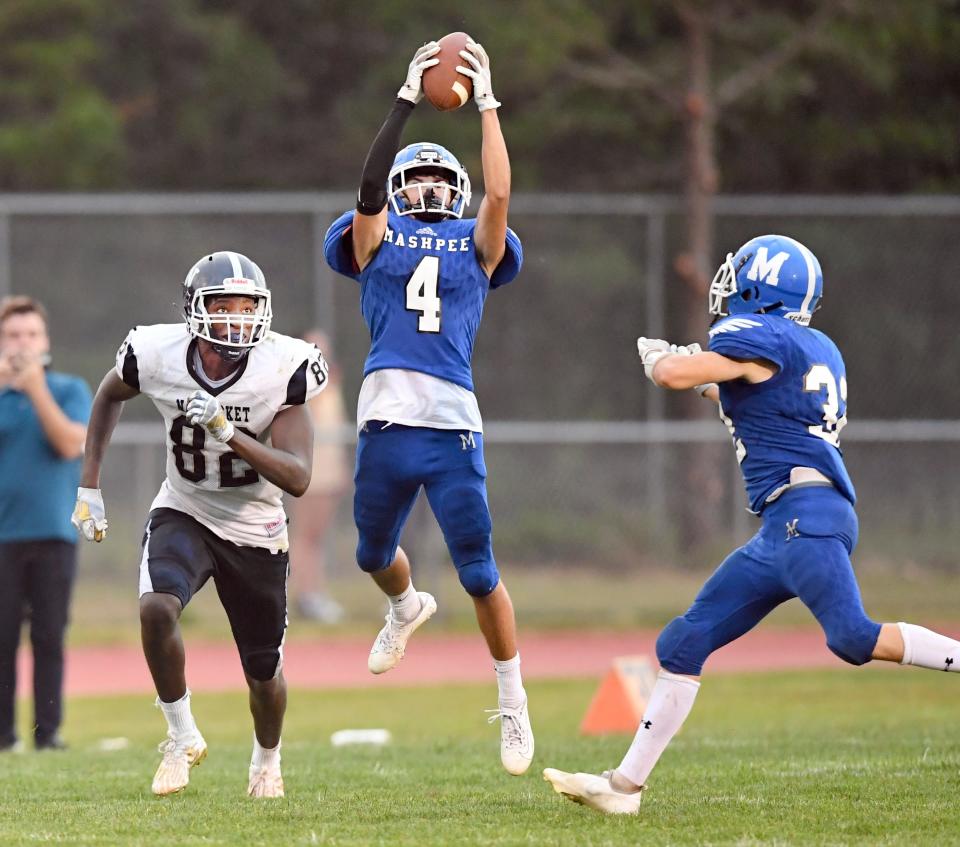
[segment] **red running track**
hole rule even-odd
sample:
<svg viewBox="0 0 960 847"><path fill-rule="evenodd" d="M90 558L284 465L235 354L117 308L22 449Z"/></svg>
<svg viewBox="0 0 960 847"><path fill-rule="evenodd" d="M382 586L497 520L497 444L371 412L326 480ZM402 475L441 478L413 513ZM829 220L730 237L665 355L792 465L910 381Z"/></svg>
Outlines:
<svg viewBox="0 0 960 847"><path fill-rule="evenodd" d="M292 642L284 647L284 671L291 686L305 688L330 688L432 684L448 682L480 682L492 679L491 661L479 633L436 636L425 633L412 640L402 664L391 673L374 677L366 669L366 658L375 633L368 638L333 636L320 640ZM520 644L525 679L602 676L615 656L641 654L653 657L657 631L641 630L622 632L568 632L523 634ZM739 672L844 666L828 651L819 629L759 629L714 653L706 665L706 672ZM154 690L139 646L72 647L67 654L66 685L67 695L103 695L123 693L150 693ZM246 687L233 643L194 643L186 642L188 683L193 691L222 691ZM29 690L29 651L23 650L20 659L20 692Z"/></svg>

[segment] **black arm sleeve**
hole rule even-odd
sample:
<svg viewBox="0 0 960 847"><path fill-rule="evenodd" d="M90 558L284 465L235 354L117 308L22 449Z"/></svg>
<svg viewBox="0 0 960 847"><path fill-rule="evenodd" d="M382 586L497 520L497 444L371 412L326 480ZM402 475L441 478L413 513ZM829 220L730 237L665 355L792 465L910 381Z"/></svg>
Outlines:
<svg viewBox="0 0 960 847"><path fill-rule="evenodd" d="M398 97L374 141L369 151L362 173L357 205L357 210L360 214L373 216L379 214L386 204L387 198L386 185L392 163L399 148L402 132L415 104Z"/></svg>

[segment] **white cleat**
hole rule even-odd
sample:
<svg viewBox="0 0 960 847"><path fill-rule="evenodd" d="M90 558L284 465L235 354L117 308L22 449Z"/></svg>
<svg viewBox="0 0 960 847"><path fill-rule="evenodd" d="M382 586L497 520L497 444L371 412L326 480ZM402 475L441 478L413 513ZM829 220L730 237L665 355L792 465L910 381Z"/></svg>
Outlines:
<svg viewBox="0 0 960 847"><path fill-rule="evenodd" d="M249 771L248 796L256 798L284 798L284 785L279 764L272 766L258 767L251 765Z"/></svg>
<svg viewBox="0 0 960 847"><path fill-rule="evenodd" d="M395 667L404 656L406 644L413 632L425 622L436 612L437 606L435 599L431 594L424 592L417 592L421 603L421 609L417 616L409 622L400 622L394 618L392 608L385 618L386 623L378 635L368 657L368 668L372 674L381 674Z"/></svg>
<svg viewBox="0 0 960 847"><path fill-rule="evenodd" d="M547 767L543 772L544 780L550 782L556 792L577 803L585 805L608 814L637 814L640 807L643 789L630 793L620 792L613 788L606 774L598 775L583 773L570 773Z"/></svg>
<svg viewBox="0 0 960 847"><path fill-rule="evenodd" d="M153 780L152 791L156 796L164 796L181 791L189 782L189 770L200 764L207 754L207 744L199 733L180 739L171 735L157 747L163 756Z"/></svg>
<svg viewBox="0 0 960 847"><path fill-rule="evenodd" d="M526 697L521 706L514 709L502 707L496 710L487 710L493 713L487 723L492 723L500 718L501 724L501 761L507 772L513 775L522 775L529 769L534 753L534 739L529 717Z"/></svg>

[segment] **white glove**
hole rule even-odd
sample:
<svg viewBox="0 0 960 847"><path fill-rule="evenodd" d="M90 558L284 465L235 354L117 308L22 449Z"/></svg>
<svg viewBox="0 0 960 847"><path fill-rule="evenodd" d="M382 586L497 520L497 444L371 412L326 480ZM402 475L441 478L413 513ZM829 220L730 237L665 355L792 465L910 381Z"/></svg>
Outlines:
<svg viewBox="0 0 960 847"><path fill-rule="evenodd" d="M100 542L104 539L108 526L105 516L105 508L100 489L78 487L77 501L70 521L86 540Z"/></svg>
<svg viewBox="0 0 960 847"><path fill-rule="evenodd" d="M424 70L439 63L439 59L434 58L441 48L437 41L429 41L417 50L409 65L406 80L397 93L397 97L408 101L414 104L418 103L423 97L422 84L422 75Z"/></svg>
<svg viewBox="0 0 960 847"><path fill-rule="evenodd" d="M652 375L655 364L664 357L675 354L677 347L662 339L649 339L641 336L637 341L637 347L647 378L653 381Z"/></svg>
<svg viewBox="0 0 960 847"><path fill-rule="evenodd" d="M692 390L694 390L699 396L704 397L709 390L713 388L720 388L716 382L709 382L694 386Z"/></svg>
<svg viewBox="0 0 960 847"><path fill-rule="evenodd" d="M218 400L204 390L196 390L189 397L186 405L185 414L191 424L203 426L216 440L224 443L232 439L235 433L233 424L227 418Z"/></svg>
<svg viewBox="0 0 960 847"><path fill-rule="evenodd" d="M501 103L497 101L493 93L489 58L484 49L479 43L468 41L465 50L460 50L459 55L472 67L457 66L456 71L472 79L474 99L480 112L500 107Z"/></svg>

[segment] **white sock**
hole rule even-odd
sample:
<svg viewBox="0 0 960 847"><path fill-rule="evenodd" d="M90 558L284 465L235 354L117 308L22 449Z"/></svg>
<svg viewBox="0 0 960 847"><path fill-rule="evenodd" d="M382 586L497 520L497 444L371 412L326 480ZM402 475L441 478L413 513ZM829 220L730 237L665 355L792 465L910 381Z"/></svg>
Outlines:
<svg viewBox="0 0 960 847"><path fill-rule="evenodd" d="M254 733L251 767L259 768L270 767L278 767L281 759L280 752L281 742L279 741L275 748L265 748L261 746L255 734Z"/></svg>
<svg viewBox="0 0 960 847"><path fill-rule="evenodd" d="M904 656L899 664L916 666L941 671L960 671L960 642L920 626L902 622L898 622L904 645Z"/></svg>
<svg viewBox="0 0 960 847"><path fill-rule="evenodd" d="M518 652L513 658L504 661L494 660L494 666L497 676L500 706L510 708L519 708L523 703L526 697L522 682L520 670L520 656Z"/></svg>
<svg viewBox="0 0 960 847"><path fill-rule="evenodd" d="M398 595L388 595L388 597L394 617L401 622L408 622L414 619L420 611L422 606L420 599L411 581L406 590L402 593Z"/></svg>
<svg viewBox="0 0 960 847"><path fill-rule="evenodd" d="M170 733L176 737L180 737L193 734L198 732L190 707L191 693L188 688L185 695L177 701L170 703L165 703L158 698L156 702L161 709L167 721Z"/></svg>
<svg viewBox="0 0 960 847"><path fill-rule="evenodd" d="M692 708L700 686L699 681L661 669L635 737L618 770L620 774L637 785L645 785L647 779L666 747L684 722Z"/></svg>

